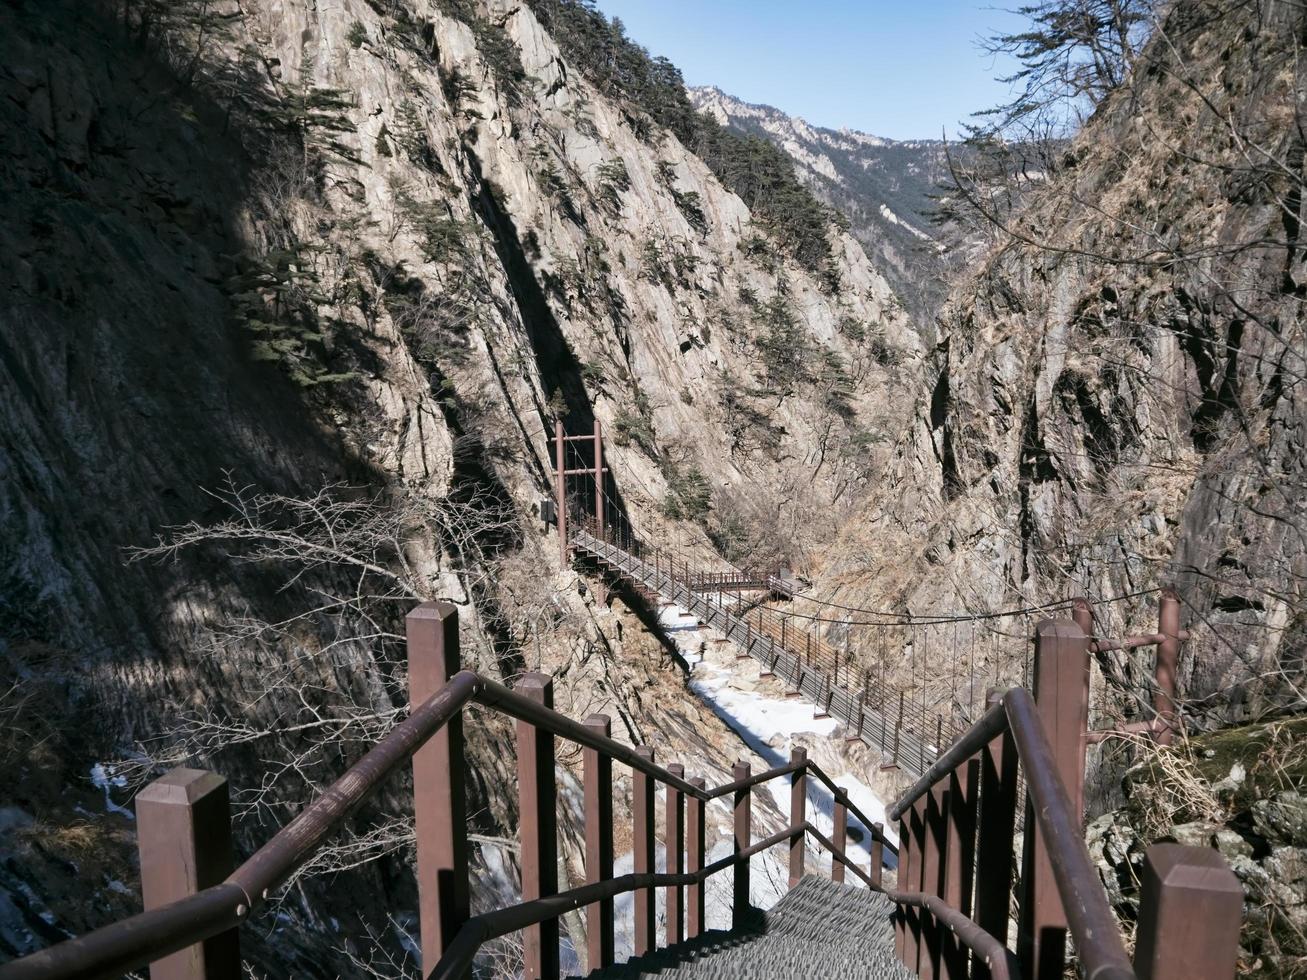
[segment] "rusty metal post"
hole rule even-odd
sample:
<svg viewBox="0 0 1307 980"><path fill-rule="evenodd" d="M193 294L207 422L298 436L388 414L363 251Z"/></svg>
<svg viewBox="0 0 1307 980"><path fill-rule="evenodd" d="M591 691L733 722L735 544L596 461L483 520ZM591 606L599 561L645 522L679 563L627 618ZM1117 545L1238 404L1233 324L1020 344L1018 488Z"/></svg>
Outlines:
<svg viewBox="0 0 1307 980"><path fill-rule="evenodd" d="M792 828L806 822L806 764L807 758L805 748L793 748L791 754L791 763L804 763L804 767L794 772L791 777L791 793L790 824ZM795 887L804 874L806 834L802 832L790 840L789 869L789 888Z"/></svg>
<svg viewBox="0 0 1307 980"><path fill-rule="evenodd" d="M436 964L470 914L463 718L458 713L412 756L420 933L423 963ZM420 705L444 687L461 668L457 608L448 603L430 602L415 607L405 618L411 706Z"/></svg>
<svg viewBox="0 0 1307 980"><path fill-rule="evenodd" d="M882 886L884 855L884 825L880 823L873 823L871 830L872 838L869 845L870 857L870 864L869 873L873 886Z"/></svg>
<svg viewBox="0 0 1307 980"><path fill-rule="evenodd" d="M842 797L837 795L834 801L832 842L836 856L844 856L846 852L847 824L847 806ZM845 879L845 865L836 857L832 857L832 871L831 876L833 882L843 883ZM838 793L847 796L847 787L838 787Z"/></svg>
<svg viewBox="0 0 1307 980"><path fill-rule="evenodd" d="M603 468L604 464L601 422L596 418L594 424L594 443L596 510L596 520L600 538L602 539L605 522L604 503L604 487Z"/></svg>
<svg viewBox="0 0 1307 980"><path fill-rule="evenodd" d="M557 894L556 788L553 735L525 721L517 721L517 736L521 859L522 901L529 902ZM554 980L560 975L558 918L551 918L523 929L525 980ZM516 687L518 692L547 708L553 708L552 680L547 674L534 672L525 675Z"/></svg>
<svg viewBox="0 0 1307 980"><path fill-rule="evenodd" d="M734 830L733 852L737 856L751 845L751 787L736 790L734 797ZM750 906L750 875L749 860L745 859L734 867L734 876L732 917L733 927L738 928L747 922ZM752 775L749 762L741 760L733 766L732 777L734 781L747 780Z"/></svg>
<svg viewBox="0 0 1307 980"><path fill-rule="evenodd" d="M974 872L977 789L980 765L979 759L973 758L952 773L949 779L946 818L947 838L943 878L944 886L942 896L946 903L969 917L971 913L972 887ZM952 980L967 980L968 951L951 932L941 931L941 975Z"/></svg>
<svg viewBox="0 0 1307 980"><path fill-rule="evenodd" d="M1149 848L1145 857L1134 963L1139 980L1226 980L1235 976L1244 896L1242 886L1218 850L1172 844L1157 844Z"/></svg>
<svg viewBox="0 0 1307 980"><path fill-rule="evenodd" d="M897 766L898 762L900 745L900 737L903 720L905 694L900 690L898 712L895 721L893 737L893 746L891 766Z"/></svg>
<svg viewBox="0 0 1307 980"><path fill-rule="evenodd" d="M1177 722L1175 696L1180 640L1180 602L1178 594L1174 588L1168 587L1163 590L1159 600L1159 623L1158 632L1165 638L1156 647L1154 708L1161 726L1156 741L1164 746L1172 743Z"/></svg>
<svg viewBox="0 0 1307 980"><path fill-rule="evenodd" d="M688 799L687 830L687 871L693 873L703 870L705 858L705 830L704 801L697 796ZM691 939L698 937L704 930L704 885L699 883L688 886L687 903L687 937ZM689 781L696 789L703 790L706 785L704 778L700 777Z"/></svg>
<svg viewBox="0 0 1307 980"><path fill-rule="evenodd" d="M144 910L149 911L222 883L234 868L227 780L214 772L178 767L148 785L135 799ZM237 929L233 929L157 960L149 968L150 980L240 980L241 962Z"/></svg>
<svg viewBox="0 0 1307 980"><path fill-rule="evenodd" d="M592 884L611 879L613 875L613 826L612 761L610 757L594 749L585 748L583 752L586 857L585 861L586 883ZM614 923L613 900L609 898L587 906L587 966L590 971L612 965L614 961ZM596 713L585 720L584 725L596 734L606 738L611 736L611 723L608 716Z"/></svg>
<svg viewBox="0 0 1307 980"><path fill-rule="evenodd" d="M633 770L633 870L636 875L655 872L654 810L655 788L652 777L638 770ZM634 894L634 955L639 956L652 951L656 946L654 888L638 888ZM648 762L653 762L654 754L652 747L637 746L634 751Z"/></svg>
<svg viewBox="0 0 1307 980"><path fill-rule="evenodd" d="M565 447L563 423L561 418L555 421L555 460L556 484L555 488L556 500L557 524L560 543L560 560L563 567L567 567L567 527L566 504Z"/></svg>
<svg viewBox="0 0 1307 980"><path fill-rule="evenodd" d="M666 871L675 875L683 872L683 848L685 819L684 798L680 790L669 784L666 791L665 836ZM670 945L681 942L683 935L684 911L684 894L682 885L667 886L665 895L666 909L666 943ZM684 778L683 766L674 764L666 767L673 776Z"/></svg>
<svg viewBox="0 0 1307 980"><path fill-rule="evenodd" d="M1018 755L1011 733L1006 730L994 737L981 754L979 777L979 809L977 817L976 878L973 919L980 928L996 937L1007 938L1013 877L1013 861L1018 782ZM973 963L973 977L977 980L988 980L989 971L982 959L976 956ZM1001 693L990 692L987 703L992 706L1001 702Z"/></svg>
<svg viewBox="0 0 1307 980"><path fill-rule="evenodd" d="M1089 665L1087 637L1073 621L1063 619L1042 621L1036 626L1034 660L1034 693L1039 715L1061 778L1078 818L1082 812L1084 741L1088 718L1087 679ZM1044 841L1033 812L1033 806L1027 802L1018 948L1024 980L1060 980L1064 969L1067 920Z"/></svg>
<svg viewBox="0 0 1307 980"><path fill-rule="evenodd" d="M1093 620L1093 608L1091 602L1086 597L1074 597L1071 601L1072 609L1071 618L1086 636L1092 640L1094 635Z"/></svg>

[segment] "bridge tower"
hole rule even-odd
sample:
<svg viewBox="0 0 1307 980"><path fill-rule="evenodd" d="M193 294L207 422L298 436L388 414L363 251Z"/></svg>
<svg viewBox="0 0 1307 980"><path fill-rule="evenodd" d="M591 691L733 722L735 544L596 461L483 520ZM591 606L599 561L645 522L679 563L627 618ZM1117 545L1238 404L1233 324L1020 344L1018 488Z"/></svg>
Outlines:
<svg viewBox="0 0 1307 980"><path fill-rule="evenodd" d="M603 539L605 526L605 496L604 474L609 472L604 460L602 424L596 417L592 433L583 435L566 435L562 417L555 420L554 433L554 485L556 521L560 544L560 561L566 566L568 551L568 520L567 505L568 477L593 477L593 512L599 538ZM566 450L569 443L592 443L591 465L568 469L568 458Z"/></svg>

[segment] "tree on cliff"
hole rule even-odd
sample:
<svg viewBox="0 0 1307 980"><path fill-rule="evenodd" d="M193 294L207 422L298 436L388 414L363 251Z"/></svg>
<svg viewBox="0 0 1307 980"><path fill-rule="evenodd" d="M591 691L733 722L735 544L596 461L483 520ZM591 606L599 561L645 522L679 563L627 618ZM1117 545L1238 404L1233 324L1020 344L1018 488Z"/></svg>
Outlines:
<svg viewBox="0 0 1307 980"><path fill-rule="evenodd" d="M1091 111L1127 78L1149 29L1155 0L1048 0L1018 8L1015 12L1029 20L1028 29L1012 33L1000 33L982 41L982 48L990 55L1015 58L1021 69L998 80L1014 87L1011 101L978 114L984 122L978 129L1021 141L1044 137L1065 138L1077 129Z"/></svg>

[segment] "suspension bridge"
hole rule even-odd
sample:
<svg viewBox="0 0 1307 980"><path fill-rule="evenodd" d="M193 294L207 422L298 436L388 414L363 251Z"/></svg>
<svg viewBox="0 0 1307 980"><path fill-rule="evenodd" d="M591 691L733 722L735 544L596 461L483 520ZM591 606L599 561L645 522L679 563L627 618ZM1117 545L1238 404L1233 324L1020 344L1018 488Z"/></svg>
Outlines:
<svg viewBox="0 0 1307 980"><path fill-rule="evenodd" d="M850 632L856 621L783 610L765 604L767 597L791 601L800 596L796 579L781 568L741 569L720 560L717 567L704 569L674 550L640 537L608 485L611 475L605 461L602 426L596 421L592 432L567 436L560 421L554 431L554 498L549 509L558 530L562 560L582 559L596 574L625 584L649 601L674 604L718 632L760 665L761 676L777 678L790 694L808 699L818 716L833 716L844 725L846 736L879 749L888 767L920 777L981 713L975 676L967 684L967 698L959 697L958 634L954 628L951 645L938 628L995 619L996 614L967 615L952 613L907 618L905 623L885 622L885 611L851 610L875 616L881 630L906 634L898 646L911 651L913 671L941 670L928 664L931 629L935 626L934 656L952 660L947 699L929 699L925 682L897 688L886 677L886 651L882 650L877 673L809 628L824 622ZM1118 638L1095 636L1094 605L1082 597L1040 609L1016 609L996 616L1019 621L1022 639L1033 634L1035 614L1067 610L1088 638L1091 654L1157 647L1152 718L1084 734L1092 742L1114 734L1151 733L1166 744L1176 724L1175 678L1181 643L1189 634L1180 628L1180 602L1173 590L1160 590L1157 631ZM1031 660L1025 657L1020 684L1031 683ZM974 650L960 654L971 659L974 676Z"/></svg>
<svg viewBox="0 0 1307 980"><path fill-rule="evenodd" d="M574 720L554 710L551 676L527 673L511 688L462 666L456 607L424 602L406 617L410 705L407 716L243 862L235 863L226 780L218 773L182 768L161 776L135 798L144 911L0 966L0 980L60 980L120 976L149 966L151 980L242 980L241 934L255 927L267 938L277 896L390 778L411 773L422 980L453 980L488 975L478 956L496 938L521 936L522 962L510 975L545 980L561 977L566 949L588 977L923 978L930 980L1062 980L1069 966L1088 980L1232 980L1244 899L1241 886L1216 849L1159 843L1144 855L1132 956L1083 840L1083 780L1088 729L1088 682L1092 652L1157 647L1156 717L1141 728L1163 742L1177 726L1171 677L1182 636L1174 594L1164 594L1158 633L1115 640L1094 638L1088 604L1072 604L1070 617L1042 619L1030 632L1029 681L989 695L975 719L945 729L943 719L909 718L905 697L857 686L858 672L804 631L791 635L787 618L757 618L739 594L784 595L785 576L737 569L696 569L607 521L606 507L571 520L564 449L558 448L558 518L562 554L690 610L802 695L896 758L916 779L885 813L897 826L897 846L801 748L776 767L756 774L742 761L724 784L708 786L706 759L656 758L653 747L614 740L607 715ZM467 734L492 713L515 724L520 897L510 905L472 914L475 843L469 836ZM582 870L560 879L559 741L580 748L581 781ZM789 890L771 910L750 905L751 862L771 847L784 850ZM757 836L751 803L757 789L777 779L789 784L787 825ZM633 956L616 962L616 899L628 894ZM711 911L728 926L709 929L707 881L724 873L732 880L728 898ZM829 792L834 806L829 834L816 825L809 811L810 786ZM869 861L863 867L847 851L850 819L867 831ZM630 824L619 828L613 812L618 777L629 780ZM596 428L590 477L603 500L602 434ZM616 874L614 840L631 840L632 871ZM560 920L580 912L581 934L569 943Z"/></svg>

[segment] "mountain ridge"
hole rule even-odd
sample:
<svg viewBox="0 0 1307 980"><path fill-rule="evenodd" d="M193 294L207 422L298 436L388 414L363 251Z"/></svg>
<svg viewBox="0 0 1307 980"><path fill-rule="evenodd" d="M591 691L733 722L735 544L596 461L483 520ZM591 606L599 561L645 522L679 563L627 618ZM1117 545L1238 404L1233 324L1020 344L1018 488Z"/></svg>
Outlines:
<svg viewBox="0 0 1307 980"><path fill-rule="evenodd" d="M698 86L687 89L693 106L735 132L768 140L792 158L798 176L815 196L847 217L851 230L874 264L888 280L912 317L928 335L947 293L947 282L954 269L944 232L932 224L933 197L948 174L947 142L943 140L895 140L845 127L838 129L816 125L771 105L747 102L715 86Z"/></svg>

